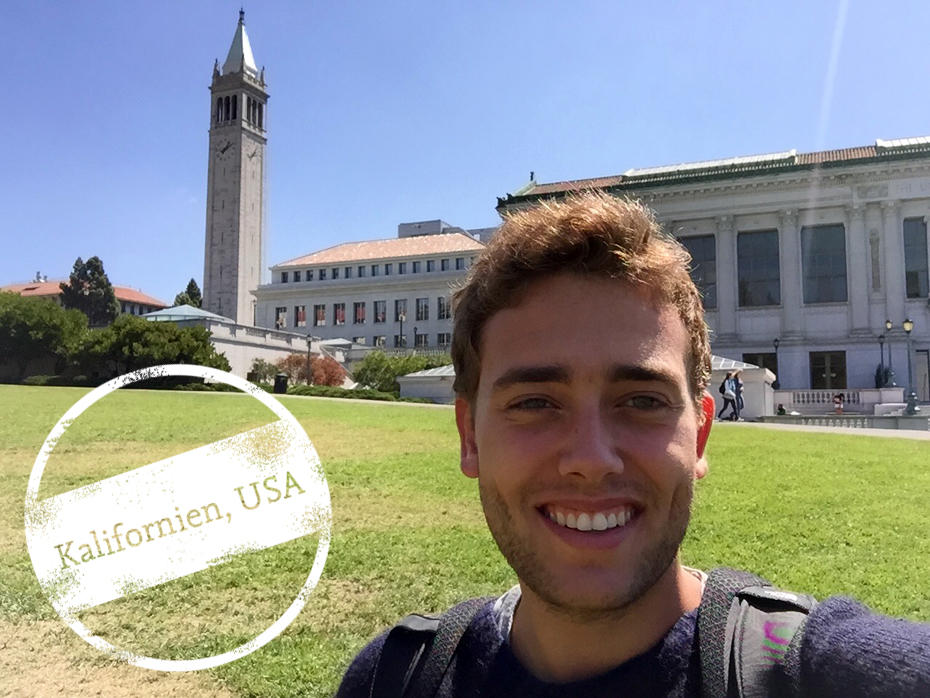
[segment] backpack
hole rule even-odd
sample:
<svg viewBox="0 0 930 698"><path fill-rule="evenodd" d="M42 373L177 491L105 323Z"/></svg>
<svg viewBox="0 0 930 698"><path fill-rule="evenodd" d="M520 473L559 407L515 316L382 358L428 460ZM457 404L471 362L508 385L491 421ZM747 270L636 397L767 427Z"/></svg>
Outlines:
<svg viewBox="0 0 930 698"><path fill-rule="evenodd" d="M799 649L807 616L817 603L813 597L780 590L756 575L727 568L716 568L710 574L698 612L697 631L700 657L702 694L705 698L763 698L767 696L801 696ZM458 644L474 617L492 598L469 599L438 617L410 614L392 628L387 637L376 668L370 692L371 698L433 698L439 689L451 663Z"/></svg>
<svg viewBox="0 0 930 698"><path fill-rule="evenodd" d="M726 387L727 379L724 379L721 383L719 387L719 394L724 395L726 391Z"/></svg>

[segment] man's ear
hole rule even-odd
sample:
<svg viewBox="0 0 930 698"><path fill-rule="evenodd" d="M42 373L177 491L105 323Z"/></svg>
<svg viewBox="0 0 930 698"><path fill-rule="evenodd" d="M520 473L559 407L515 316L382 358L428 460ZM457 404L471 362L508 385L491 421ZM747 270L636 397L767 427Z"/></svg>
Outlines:
<svg viewBox="0 0 930 698"><path fill-rule="evenodd" d="M702 398L701 409L702 407L702 421L699 425L696 446L696 451L698 459L695 469L695 478L701 478L707 474L708 466L707 461L704 454L716 412L716 408L714 399L710 394L705 391Z"/></svg>
<svg viewBox="0 0 930 698"><path fill-rule="evenodd" d="M460 438L460 468L465 475L472 478L478 478L478 456L475 438L474 420L470 403L465 398L456 398L455 405L456 422Z"/></svg>

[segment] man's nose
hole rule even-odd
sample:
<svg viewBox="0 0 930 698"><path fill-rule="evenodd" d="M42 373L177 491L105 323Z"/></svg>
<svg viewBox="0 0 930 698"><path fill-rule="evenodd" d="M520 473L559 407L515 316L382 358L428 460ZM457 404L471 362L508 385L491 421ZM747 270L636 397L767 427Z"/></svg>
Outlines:
<svg viewBox="0 0 930 698"><path fill-rule="evenodd" d="M559 463L559 473L564 476L577 475L594 482L598 482L609 475L623 473L624 464L617 441L616 430L599 410L592 409L579 414L573 422L562 445Z"/></svg>

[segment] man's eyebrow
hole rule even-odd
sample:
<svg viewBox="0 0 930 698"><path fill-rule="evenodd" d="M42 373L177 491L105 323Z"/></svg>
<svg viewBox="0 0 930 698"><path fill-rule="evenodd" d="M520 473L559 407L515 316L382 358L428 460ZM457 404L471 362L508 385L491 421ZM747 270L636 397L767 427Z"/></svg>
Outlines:
<svg viewBox="0 0 930 698"><path fill-rule="evenodd" d="M610 382L632 381L643 382L661 382L675 385L678 382L676 376L666 370L640 365L632 364L634 365L616 365L611 368L609 372L608 378Z"/></svg>
<svg viewBox="0 0 930 698"><path fill-rule="evenodd" d="M491 390L500 390L515 384L526 383L542 383L549 382L568 383L570 376L568 369L560 365L537 365L532 366L520 366L509 369L494 381Z"/></svg>

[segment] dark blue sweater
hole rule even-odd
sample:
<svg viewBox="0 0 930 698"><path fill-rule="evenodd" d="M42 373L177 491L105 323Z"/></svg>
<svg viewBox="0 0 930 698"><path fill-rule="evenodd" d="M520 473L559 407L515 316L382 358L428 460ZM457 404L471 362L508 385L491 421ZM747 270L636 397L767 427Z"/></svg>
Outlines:
<svg viewBox="0 0 930 698"><path fill-rule="evenodd" d="M697 611L683 615L655 647L599 676L566 684L552 684L539 681L520 664L493 621L490 603L479 612L464 635L439 695L444 698L481 696L567 698L572 697L667 696L700 698L701 692L699 650L696 640ZM871 613L867 608L848 598L833 597L819 604L809 616L801 650L803 693L810 696L883 696L898 698L905 696L930 696L930 625L897 620ZM373 673L386 636L385 632L362 650L348 669L338 693L337 698L368 698Z"/></svg>

